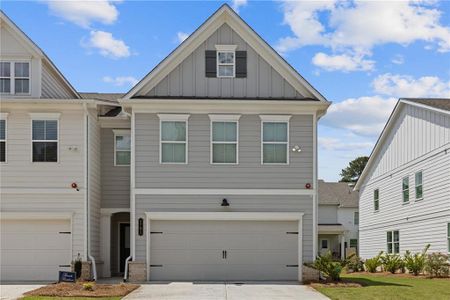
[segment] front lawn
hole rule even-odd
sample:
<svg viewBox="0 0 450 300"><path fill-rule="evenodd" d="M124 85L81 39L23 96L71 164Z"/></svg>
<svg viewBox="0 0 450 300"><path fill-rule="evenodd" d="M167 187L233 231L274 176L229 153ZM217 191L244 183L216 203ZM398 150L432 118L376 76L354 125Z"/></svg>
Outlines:
<svg viewBox="0 0 450 300"><path fill-rule="evenodd" d="M358 283L363 287L328 287L324 285L311 285L317 290L334 300L350 300L355 299L374 300L393 299L397 300L406 299L411 300L416 299L421 300L425 299L430 300L446 300L450 299L450 279L430 279L423 277L417 277L401 274L394 275L385 273L381 274L357 273L352 274L346 274L342 276L343 280Z"/></svg>

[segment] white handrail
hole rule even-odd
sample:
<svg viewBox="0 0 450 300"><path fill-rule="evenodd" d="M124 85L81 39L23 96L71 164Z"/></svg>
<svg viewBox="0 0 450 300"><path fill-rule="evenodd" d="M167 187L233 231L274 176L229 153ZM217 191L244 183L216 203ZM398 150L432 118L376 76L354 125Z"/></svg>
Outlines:
<svg viewBox="0 0 450 300"><path fill-rule="evenodd" d="M88 257L91 261L92 265L92 269L93 277L94 281L97 281L97 277L96 264L94 257L90 255L88 255Z"/></svg>
<svg viewBox="0 0 450 300"><path fill-rule="evenodd" d="M132 258L132 256L130 256L126 258L125 263L124 277L123 280L125 283L128 279L128 271L129 265L128 267L129 262Z"/></svg>

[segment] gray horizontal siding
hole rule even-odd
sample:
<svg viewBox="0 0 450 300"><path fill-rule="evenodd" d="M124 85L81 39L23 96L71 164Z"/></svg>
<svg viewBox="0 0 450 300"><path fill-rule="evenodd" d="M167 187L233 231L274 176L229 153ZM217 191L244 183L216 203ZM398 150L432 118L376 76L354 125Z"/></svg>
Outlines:
<svg viewBox="0 0 450 300"><path fill-rule="evenodd" d="M109 128L103 128L101 131L101 173L102 195L101 208L130 208L130 167L126 166L114 166L114 136L113 129Z"/></svg>
<svg viewBox="0 0 450 300"><path fill-rule="evenodd" d="M41 98L54 98L61 99L74 98L73 92L67 87L65 83L62 82L52 70L50 70L50 67L43 63L42 66L42 79Z"/></svg>
<svg viewBox="0 0 450 300"><path fill-rule="evenodd" d="M290 153L290 164L285 166L261 165L261 121L258 115L243 115L239 122L239 165L210 165L210 120L208 115L192 115L189 119L188 165L171 165L159 163L159 119L156 114L138 114L136 116L136 188L281 188L304 188L305 184L312 182L313 172L313 139L312 116L306 115L297 115L292 117L290 121L290 145L299 145L302 149L301 153Z"/></svg>
<svg viewBox="0 0 450 300"><path fill-rule="evenodd" d="M235 32L226 24L224 24L150 91L145 96L169 96L231 98L273 98L277 99L290 98L304 98L252 48ZM230 44L237 46L237 51L247 51L247 78L207 78L205 75L205 50L216 50L215 45L219 44L225 45Z"/></svg>
<svg viewBox="0 0 450 300"><path fill-rule="evenodd" d="M312 196L266 196L256 195L252 196L232 195L186 195L182 196L166 195L136 195L136 223L140 217L145 219L145 212L156 211L175 212L189 211L214 212L230 211L253 212L304 212L303 223L303 257L304 261L311 261L313 256L312 249L312 228L313 224L312 217L313 203ZM145 261L146 255L146 235L144 232L143 236L136 235L136 259L139 261ZM224 209L219 205L224 197L231 203L230 208ZM144 231L146 227L144 223Z"/></svg>

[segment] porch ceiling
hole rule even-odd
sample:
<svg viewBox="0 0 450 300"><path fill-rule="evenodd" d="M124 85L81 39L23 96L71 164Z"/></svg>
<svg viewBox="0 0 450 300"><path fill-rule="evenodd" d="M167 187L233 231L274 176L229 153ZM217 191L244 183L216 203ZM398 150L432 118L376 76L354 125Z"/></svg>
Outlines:
<svg viewBox="0 0 450 300"><path fill-rule="evenodd" d="M339 224L319 224L318 227L318 234L343 234L345 231L345 229L343 225Z"/></svg>

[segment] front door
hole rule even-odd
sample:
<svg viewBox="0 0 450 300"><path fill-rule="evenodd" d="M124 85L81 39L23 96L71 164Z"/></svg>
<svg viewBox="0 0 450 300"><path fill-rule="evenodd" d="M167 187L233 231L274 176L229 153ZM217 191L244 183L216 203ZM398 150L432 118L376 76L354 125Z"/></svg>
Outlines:
<svg viewBox="0 0 450 300"><path fill-rule="evenodd" d="M126 258L130 256L130 224L128 223L120 223L119 240L119 272L124 272L125 268L125 264Z"/></svg>

